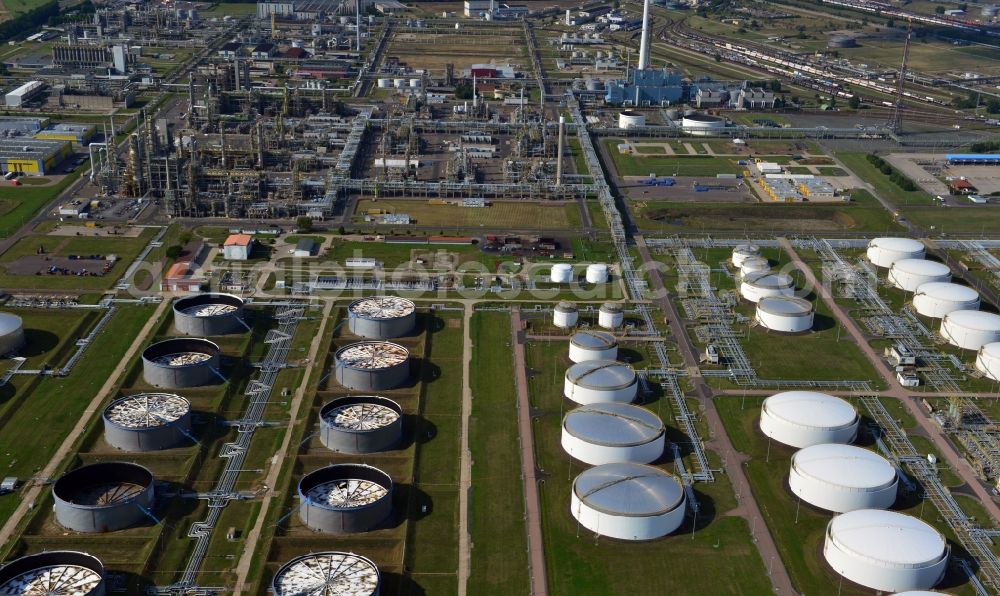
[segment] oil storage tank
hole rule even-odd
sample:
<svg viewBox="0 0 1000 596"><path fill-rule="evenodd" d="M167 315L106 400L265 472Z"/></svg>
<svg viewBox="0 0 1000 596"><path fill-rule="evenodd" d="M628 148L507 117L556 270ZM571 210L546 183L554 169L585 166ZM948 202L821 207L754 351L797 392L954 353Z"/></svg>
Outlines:
<svg viewBox="0 0 1000 596"><path fill-rule="evenodd" d="M0 567L0 594L12 596L102 596L106 593L105 572L104 566L98 558L84 552L55 550L26 555Z"/></svg>
<svg viewBox="0 0 1000 596"><path fill-rule="evenodd" d="M984 345L978 350L975 364L975 368L989 378L995 381L1000 381L1000 342L992 342Z"/></svg>
<svg viewBox="0 0 1000 596"><path fill-rule="evenodd" d="M585 330L572 334L569 345L569 359L576 363L592 360L613 360L617 358L618 350L618 343L615 337L609 332Z"/></svg>
<svg viewBox="0 0 1000 596"><path fill-rule="evenodd" d="M656 467L635 463L613 463L594 467L584 471L573 481L571 497L571 513L581 525L597 534L623 540L649 540L662 537L675 531L682 524L685 514L685 493L679 480L674 476Z"/></svg>
<svg viewBox="0 0 1000 596"><path fill-rule="evenodd" d="M930 525L914 517L890 511L876 510L858 510L836 516L828 524L825 536L823 551L826 560L834 570L848 580L870 589L889 592L931 588L941 581L946 570L949 552L945 537Z"/></svg>
<svg viewBox="0 0 1000 596"><path fill-rule="evenodd" d="M740 293L743 298L753 303L759 302L761 298L777 296L793 296L795 289L794 280L788 275L784 273L772 273L760 271L747 274L743 276L740 286Z"/></svg>
<svg viewBox="0 0 1000 596"><path fill-rule="evenodd" d="M889 237L874 238L869 242L866 253L867 258L877 267L888 268L897 261L905 259L923 259L925 255L925 246L920 242L911 238Z"/></svg>
<svg viewBox="0 0 1000 596"><path fill-rule="evenodd" d="M769 272L771 268L769 260L760 256L754 256L743 259L739 268L739 273L742 278L749 274L757 272Z"/></svg>
<svg viewBox="0 0 1000 596"><path fill-rule="evenodd" d="M363 464L334 464L307 474L299 482L298 493L302 503L298 511L301 521L313 530L337 534L365 532L374 529L384 522L392 514L392 494L395 486L389 475L377 468Z"/></svg>
<svg viewBox="0 0 1000 596"><path fill-rule="evenodd" d="M625 363L611 360L591 360L575 364L566 371L564 382L564 396L579 404L587 405L597 403L619 402L628 403L636 399L638 387L638 378L634 370Z"/></svg>
<svg viewBox="0 0 1000 596"><path fill-rule="evenodd" d="M638 112L626 110L619 113L618 124L618 129L627 129L641 127L645 126L646 122L646 118L644 114Z"/></svg>
<svg viewBox="0 0 1000 596"><path fill-rule="evenodd" d="M561 445L571 457L591 465L624 462L650 463L658 459L663 453L665 441L665 426L658 416L645 408L625 403L598 403L579 407L567 413L562 422Z"/></svg>
<svg viewBox="0 0 1000 596"><path fill-rule="evenodd" d="M585 274L586 282L592 284L597 284L608 283L609 275L608 265L602 263L600 264L592 264L588 265Z"/></svg>
<svg viewBox="0 0 1000 596"><path fill-rule="evenodd" d="M763 401L759 426L764 435L792 447L801 448L827 443L850 443L854 441L858 431L860 419L856 409L848 402L840 398L823 393L808 391L789 391L772 395Z"/></svg>
<svg viewBox="0 0 1000 596"><path fill-rule="evenodd" d="M975 310L957 310L944 316L940 331L942 336L952 344L963 349L978 350L986 344L1000 341L1000 318L997 314Z"/></svg>
<svg viewBox="0 0 1000 596"><path fill-rule="evenodd" d="M755 319L758 324L767 330L784 333L803 333L808 331L813 327L815 310L811 302L803 298L788 296L774 296L772 297L763 297L758 301L755 314Z"/></svg>
<svg viewBox="0 0 1000 596"><path fill-rule="evenodd" d="M174 325L178 332L188 335L199 337L219 336L247 331L248 327L244 321L244 300L236 295L217 293L206 293L180 298L173 303Z"/></svg>
<svg viewBox="0 0 1000 596"><path fill-rule="evenodd" d="M942 318L949 313L958 310L978 310L980 303L980 297L978 292L970 287L948 282L931 282L920 285L914 294L913 303L914 309L921 315L933 318Z"/></svg>
<svg viewBox="0 0 1000 596"><path fill-rule="evenodd" d="M191 405L188 400L178 395L166 393L138 393L114 401L103 411L104 433L106 442L113 447L126 451L137 452L167 449L183 442L191 435Z"/></svg>
<svg viewBox="0 0 1000 596"><path fill-rule="evenodd" d="M686 133L693 136L710 136L716 134L726 127L726 119L708 114L693 113L684 115L681 124L682 130Z"/></svg>
<svg viewBox="0 0 1000 596"><path fill-rule="evenodd" d="M221 355L217 344L202 338L172 338L151 345L142 352L144 380L152 386L163 388L181 388L202 386L218 382L222 377L219 371Z"/></svg>
<svg viewBox="0 0 1000 596"><path fill-rule="evenodd" d="M553 323L556 327L563 328L572 328L577 324L579 315L578 310L575 304L567 301L560 301L553 310Z"/></svg>
<svg viewBox="0 0 1000 596"><path fill-rule="evenodd" d="M102 462L82 466L64 474L53 485L54 509L56 521L65 528L79 532L89 533L106 532L124 529L148 520L154 505L154 479L152 473L143 466L125 462Z"/></svg>
<svg viewBox="0 0 1000 596"><path fill-rule="evenodd" d="M337 350L335 354L335 371L337 381L343 386L353 390L374 391L393 389L406 383L410 373L409 362L409 353L407 349L397 344L383 341L370 341L350 344Z"/></svg>
<svg viewBox="0 0 1000 596"><path fill-rule="evenodd" d="M573 270L571 265L562 263L561 263L551 265L550 274L550 281L553 283L569 283L573 281Z"/></svg>
<svg viewBox="0 0 1000 596"><path fill-rule="evenodd" d="M332 551L307 554L294 558L279 568L272 581L272 591L275 596L379 596L381 584L381 577L378 567L370 559L353 553Z"/></svg>
<svg viewBox="0 0 1000 596"><path fill-rule="evenodd" d="M21 349L25 344L25 338L22 319L18 316L10 313L0 312L0 355L4 355L14 353Z"/></svg>
<svg viewBox="0 0 1000 596"><path fill-rule="evenodd" d="M948 282L951 278L950 268L942 263L920 259L902 259L894 262L890 268L888 275L888 281L898 288L910 292L915 292L921 285L933 282Z"/></svg>
<svg viewBox="0 0 1000 596"><path fill-rule="evenodd" d="M624 312L622 304L610 302L602 305L599 310L598 319L598 326L608 329L616 329L622 326L624 322Z"/></svg>
<svg viewBox="0 0 1000 596"><path fill-rule="evenodd" d="M347 396L332 400L323 406L320 412L320 436L322 444L333 451L357 454L378 452L390 449L397 445L402 437L403 412L401 406L393 400L379 396Z"/></svg>
<svg viewBox="0 0 1000 596"><path fill-rule="evenodd" d="M356 335L367 338L376 339L386 339L404 336L412 332L416 323L415 305L412 301L401 297L389 296L373 296L359 299L351 303L348 308L348 323L350 331Z"/></svg>
<svg viewBox="0 0 1000 596"><path fill-rule="evenodd" d="M754 244L746 243L737 245L732 251L731 260L733 267L740 268L745 260L755 257L761 257L761 251L760 247Z"/></svg>
<svg viewBox="0 0 1000 596"><path fill-rule="evenodd" d="M839 444L818 444L801 449L792 456L788 483L792 492L807 503L825 510L841 513L863 509L889 509L897 499L898 479L895 467L887 460L876 453L856 446Z"/></svg>

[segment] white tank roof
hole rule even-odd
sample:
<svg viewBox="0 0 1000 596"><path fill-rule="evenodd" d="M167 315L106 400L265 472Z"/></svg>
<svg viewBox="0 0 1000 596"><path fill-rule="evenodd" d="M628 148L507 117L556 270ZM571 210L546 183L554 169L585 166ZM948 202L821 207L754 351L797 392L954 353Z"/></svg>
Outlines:
<svg viewBox="0 0 1000 596"><path fill-rule="evenodd" d="M841 444L820 444L801 449L793 455L791 465L799 474L839 487L862 490L872 490L884 488L896 482L896 470L890 462L876 453L863 448Z"/></svg>
<svg viewBox="0 0 1000 596"><path fill-rule="evenodd" d="M743 282L749 285L761 288L788 288L794 286L794 280L788 275L784 273L774 273L762 271L750 272L743 278Z"/></svg>
<svg viewBox="0 0 1000 596"><path fill-rule="evenodd" d="M769 297L763 297L757 304L757 309L770 314L788 317L796 317L807 316L813 312L813 306L811 302L803 298L787 296L771 296Z"/></svg>
<svg viewBox="0 0 1000 596"><path fill-rule="evenodd" d="M576 304L571 302L566 301L562 301L557 304L555 308L556 311L568 313L574 313L578 311Z"/></svg>
<svg viewBox="0 0 1000 596"><path fill-rule="evenodd" d="M592 508L611 515L636 516L649 516L660 515L675 509L684 503L684 491L679 481L672 475L656 467L634 463L615 463L597 466L586 470L577 477L573 485L574 492L583 503Z"/></svg>
<svg viewBox="0 0 1000 596"><path fill-rule="evenodd" d="M929 276L939 277L951 274L948 266L939 262L923 259L909 258L896 261L892 264L892 269L901 272L914 275Z"/></svg>
<svg viewBox="0 0 1000 596"><path fill-rule="evenodd" d="M752 255L759 255L761 251L759 246L753 244L747 243L736 245L736 247L732 250L734 254Z"/></svg>
<svg viewBox="0 0 1000 596"><path fill-rule="evenodd" d="M924 251L924 245L920 242L914 239L898 237L882 237L872 239L867 246L870 248L875 247L895 252L907 252L916 253Z"/></svg>
<svg viewBox="0 0 1000 596"><path fill-rule="evenodd" d="M623 403L610 402L582 406L571 411L563 418L563 427L568 433L589 443L607 446L621 447L644 444L654 440L663 435L665 431L664 423L652 412L641 407Z"/></svg>
<svg viewBox="0 0 1000 596"><path fill-rule="evenodd" d="M971 310L961 310L959 311L954 311L945 316L945 320L951 324L966 328L978 330L1000 330L1000 315L983 311Z"/></svg>
<svg viewBox="0 0 1000 596"><path fill-rule="evenodd" d="M612 390L627 387L635 383L636 377L635 371L627 364L611 360L590 360L575 364L566 371L566 379L579 386L589 388L601 390Z"/></svg>
<svg viewBox="0 0 1000 596"><path fill-rule="evenodd" d="M919 286L915 295L925 295L932 298L957 302L975 301L979 299L979 293L972 288L958 284L949 282L929 282Z"/></svg>
<svg viewBox="0 0 1000 596"><path fill-rule="evenodd" d="M848 425L857 420L858 415L854 407L848 402L840 398L823 393L808 391L789 391L773 395L765 400L762 407L772 416L798 426L817 428L834 428Z"/></svg>
<svg viewBox="0 0 1000 596"><path fill-rule="evenodd" d="M22 328L22 321L21 317L10 313L0 312L0 336L4 336L10 333L18 331Z"/></svg>
<svg viewBox="0 0 1000 596"><path fill-rule="evenodd" d="M928 524L914 517L891 511L866 509L845 513L834 517L828 528L828 536L846 553L881 567L902 569L926 565L930 561L939 560L946 549L946 541L942 534Z"/></svg>
<svg viewBox="0 0 1000 596"><path fill-rule="evenodd" d="M600 331L581 331L572 335L570 342L574 345L583 349L596 350L605 350L613 347L617 345L617 341L611 333Z"/></svg>

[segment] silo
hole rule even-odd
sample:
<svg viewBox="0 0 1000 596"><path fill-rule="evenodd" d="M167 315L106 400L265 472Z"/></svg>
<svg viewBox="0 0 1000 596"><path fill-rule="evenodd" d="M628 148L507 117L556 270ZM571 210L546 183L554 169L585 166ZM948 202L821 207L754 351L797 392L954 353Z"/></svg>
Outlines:
<svg viewBox="0 0 1000 596"><path fill-rule="evenodd" d="M374 339L386 339L404 336L412 332L416 324L415 306L413 302L405 298L393 296L374 296L359 299L351 303L348 308L349 328L353 334L363 337Z"/></svg>
<svg viewBox="0 0 1000 596"><path fill-rule="evenodd" d="M741 278L753 273L762 272L769 272L771 267L768 259L760 256L751 256L742 260L739 269L739 274Z"/></svg>
<svg viewBox="0 0 1000 596"><path fill-rule="evenodd" d="M840 398L826 394L809 391L789 391L773 395L763 401L759 425L763 434L789 446L800 448L827 443L852 443L856 437L860 421L857 411L850 403Z"/></svg>
<svg viewBox="0 0 1000 596"><path fill-rule="evenodd" d="M813 326L815 311L811 302L802 298L786 296L763 297L758 301L755 313L755 320L762 327L770 331L785 333L803 333L809 331Z"/></svg>
<svg viewBox="0 0 1000 596"><path fill-rule="evenodd" d="M178 395L163 393L138 393L114 401L103 411L104 433L106 442L111 446L121 450L137 452L162 450L178 445L191 436L191 406L188 400Z"/></svg>
<svg viewBox="0 0 1000 596"><path fill-rule="evenodd" d="M219 346L203 338L172 338L151 345L142 352L143 375L146 382L156 387L167 388L179 388L194 387L211 384L223 380L219 371L221 358Z"/></svg>
<svg viewBox="0 0 1000 596"><path fill-rule="evenodd" d="M933 318L942 318L949 313L958 310L977 310L980 305L980 297L977 291L969 287L947 282L931 282L920 285L914 294L913 303L914 309L921 315Z"/></svg>
<svg viewBox="0 0 1000 596"><path fill-rule="evenodd" d="M943 535L927 523L908 515L884 510L860 510L837 515L828 524L825 537L823 551L826 560L834 570L848 580L874 590L890 592L931 588L941 581L945 573L949 556L948 545Z"/></svg>
<svg viewBox="0 0 1000 596"><path fill-rule="evenodd" d="M925 248L923 244L916 240L908 238L885 237L872 239L868 245L866 256L876 267L889 268L896 261L906 259L923 259L925 255Z"/></svg>
<svg viewBox="0 0 1000 596"><path fill-rule="evenodd" d="M382 89L391 88L392 84L392 80L388 78L378 78L377 81L377 87Z"/></svg>
<svg viewBox="0 0 1000 596"><path fill-rule="evenodd" d="M587 283L596 284L607 283L609 277L607 264L589 264L586 270L585 277Z"/></svg>
<svg viewBox="0 0 1000 596"><path fill-rule="evenodd" d="M745 260L751 258L761 256L761 250L759 246L747 243L738 245L732 250L731 261L734 267L740 268Z"/></svg>
<svg viewBox="0 0 1000 596"><path fill-rule="evenodd" d="M21 317L8 313L0 313L0 356L8 354L15 353L23 347L25 343L25 338L23 328L23 323Z"/></svg>
<svg viewBox="0 0 1000 596"><path fill-rule="evenodd" d="M663 422L653 412L641 407L624 403L597 403L579 407L567 413L562 422L561 445L570 456L587 464L594 465L622 462L650 463L658 459L663 453L665 441L665 428Z"/></svg>
<svg viewBox="0 0 1000 596"><path fill-rule="evenodd" d="M587 405L597 403L619 402L630 403L636 399L638 387L638 379L634 370L625 363L607 360L592 360L575 364L567 370L564 380L564 396L579 404Z"/></svg>
<svg viewBox="0 0 1000 596"><path fill-rule="evenodd" d="M392 514L392 497L394 485L389 475L374 467L362 464L334 464L307 474L299 481L298 492L302 504L298 511L301 521L314 530L328 533L343 534L366 532L376 528Z"/></svg>
<svg viewBox="0 0 1000 596"><path fill-rule="evenodd" d="M27 555L10 562L0 568L0 594L14 596L102 596L106 593L105 570L101 560L84 552L53 550Z"/></svg>
<svg viewBox="0 0 1000 596"><path fill-rule="evenodd" d="M272 591L275 596L379 596L381 581L379 569L370 559L353 553L327 551L307 554L294 558L279 568L272 581Z"/></svg>
<svg viewBox="0 0 1000 596"><path fill-rule="evenodd" d="M550 281L553 283L569 283L573 281L573 271L571 265L562 263L552 264L550 271Z"/></svg>
<svg viewBox="0 0 1000 596"><path fill-rule="evenodd" d="M915 292L921 285L933 282L948 282L951 278L951 272L947 265L938 262L921 259L903 259L893 262L888 274L888 281L898 288L910 292Z"/></svg>
<svg viewBox="0 0 1000 596"><path fill-rule="evenodd" d="M762 297L779 296L794 296L795 286L794 281L789 275L782 273L761 272L747 273L742 279L740 287L740 293L743 298L753 303L757 303Z"/></svg>
<svg viewBox="0 0 1000 596"><path fill-rule="evenodd" d="M109 532L127 528L148 520L155 503L153 474L143 466L125 462L103 462L83 466L66 473L53 484L54 509L56 521L65 528L84 533Z"/></svg>
<svg viewBox="0 0 1000 596"><path fill-rule="evenodd" d="M598 326L608 329L616 329L622 326L624 321L624 315L623 306L619 303L609 303L602 304L599 310L598 321Z"/></svg>
<svg viewBox="0 0 1000 596"><path fill-rule="evenodd" d="M338 382L348 389L368 391L375 391L393 389L406 383L410 374L408 350L399 344L383 341L370 341L350 344L337 350L335 354L335 375Z"/></svg>
<svg viewBox="0 0 1000 596"><path fill-rule="evenodd" d="M641 127L645 126L646 122L646 118L644 114L638 112L626 110L621 112L618 119L618 129L627 129Z"/></svg>
<svg viewBox="0 0 1000 596"><path fill-rule="evenodd" d="M975 368L989 378L995 381L1000 381L1000 342L992 342L984 345L978 350L977 357L975 363Z"/></svg>
<svg viewBox="0 0 1000 596"><path fill-rule="evenodd" d="M833 512L840 513L863 509L889 509L897 498L898 482L896 469L890 462L876 453L856 446L840 444L818 444L801 449L792 456L788 483L792 493L814 506Z"/></svg>
<svg viewBox="0 0 1000 596"><path fill-rule="evenodd" d="M236 295L217 293L204 293L180 298L173 304L174 325L178 332L197 337L207 337L246 332L249 328L243 320L244 308L244 300Z"/></svg>
<svg viewBox="0 0 1000 596"><path fill-rule="evenodd" d="M964 349L979 350L983 345L1000 341L1000 318L997 314L974 310L960 310L949 313L943 317L940 333L951 344Z"/></svg>
<svg viewBox="0 0 1000 596"><path fill-rule="evenodd" d="M378 452L393 448L401 441L402 433L403 412L401 406L394 401L380 396L347 396L332 400L323 406L320 412L321 442L328 448L334 451L357 454Z"/></svg>
<svg viewBox="0 0 1000 596"><path fill-rule="evenodd" d="M571 513L581 525L597 534L623 540L650 540L665 536L676 530L684 520L686 499L682 485L676 477L656 467L635 463L613 463L594 467L584 471L573 482L571 498Z"/></svg>
<svg viewBox="0 0 1000 596"><path fill-rule="evenodd" d="M567 301L562 301L557 304L553 311L553 323L556 327L563 328L570 328L576 326L578 319L578 310L575 304Z"/></svg>
<svg viewBox="0 0 1000 596"><path fill-rule="evenodd" d="M610 333L603 331L582 330L572 334L569 345L569 359L576 363L594 360L616 360L618 353L618 343L616 338Z"/></svg>

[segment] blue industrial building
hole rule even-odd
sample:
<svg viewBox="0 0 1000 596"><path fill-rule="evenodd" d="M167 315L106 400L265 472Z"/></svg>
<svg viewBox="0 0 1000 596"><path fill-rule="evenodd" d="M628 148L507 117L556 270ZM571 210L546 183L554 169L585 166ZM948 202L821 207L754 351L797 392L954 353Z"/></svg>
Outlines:
<svg viewBox="0 0 1000 596"><path fill-rule="evenodd" d="M606 103L614 105L628 104L633 105L662 105L678 103L684 99L685 89L682 75L677 72L650 69L640 70L631 70L631 81L613 80L607 83L605 99Z"/></svg>
<svg viewBox="0 0 1000 596"><path fill-rule="evenodd" d="M949 164L958 165L1000 165L1000 154L946 154L946 159Z"/></svg>

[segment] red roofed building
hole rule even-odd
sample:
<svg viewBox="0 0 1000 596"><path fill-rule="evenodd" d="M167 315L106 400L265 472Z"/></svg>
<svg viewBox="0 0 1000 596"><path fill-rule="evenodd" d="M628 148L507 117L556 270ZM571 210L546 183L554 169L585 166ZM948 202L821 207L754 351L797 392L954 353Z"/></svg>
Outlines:
<svg viewBox="0 0 1000 596"><path fill-rule="evenodd" d="M223 247L223 252L225 260L248 260L251 253L254 242L252 236L245 234L231 234L225 241Z"/></svg>
<svg viewBox="0 0 1000 596"><path fill-rule="evenodd" d="M200 292L206 281L199 273L200 270L191 262L187 261L181 261L173 264L167 271L161 280L160 287L160 291L181 292Z"/></svg>
<svg viewBox="0 0 1000 596"><path fill-rule="evenodd" d="M976 192L977 189L966 179L955 179L950 181L950 185L953 190L961 194L970 194Z"/></svg>

